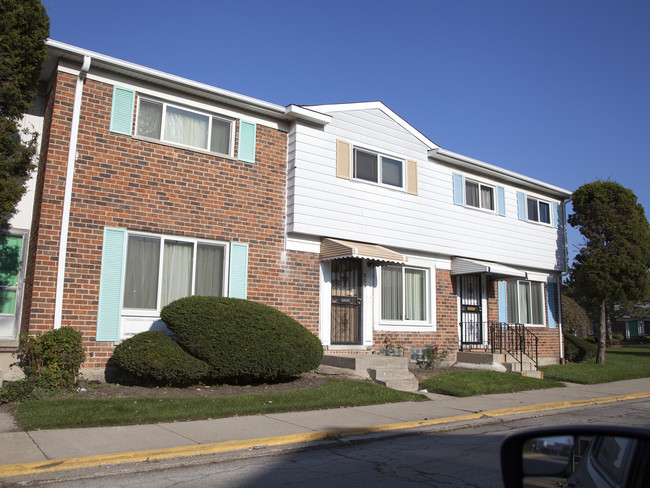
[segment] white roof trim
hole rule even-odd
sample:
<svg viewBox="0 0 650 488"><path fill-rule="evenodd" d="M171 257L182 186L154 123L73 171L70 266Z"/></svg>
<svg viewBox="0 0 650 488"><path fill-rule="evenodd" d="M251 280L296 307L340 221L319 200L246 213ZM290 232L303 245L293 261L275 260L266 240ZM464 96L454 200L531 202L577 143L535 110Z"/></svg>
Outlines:
<svg viewBox="0 0 650 488"><path fill-rule="evenodd" d="M320 112L331 113L348 111L367 110L377 109L382 111L396 122L407 131L431 150L438 148L439 146L429 139L380 101L374 101L370 102L359 102L321 105L305 106L307 108Z"/></svg>
<svg viewBox="0 0 650 488"><path fill-rule="evenodd" d="M440 148L436 148L429 151L428 156L433 159L452 164L455 166L499 178L517 185L526 187L533 190L548 193L559 199L565 200L571 198L572 192L567 190L523 175L488 163Z"/></svg>

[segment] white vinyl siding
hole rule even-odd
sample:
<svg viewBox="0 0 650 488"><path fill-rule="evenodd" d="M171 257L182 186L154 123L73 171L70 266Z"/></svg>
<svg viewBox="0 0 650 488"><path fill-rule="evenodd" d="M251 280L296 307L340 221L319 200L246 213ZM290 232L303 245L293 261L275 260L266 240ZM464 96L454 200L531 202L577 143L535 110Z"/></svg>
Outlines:
<svg viewBox="0 0 650 488"><path fill-rule="evenodd" d="M429 159L425 145L380 109L331 112L332 122L323 128L297 124L291 129L288 171L288 205L287 232L309 236L335 236L339 238L372 243L395 248L406 248L426 253L471 257L518 266L552 270L564 265L563 247L557 248L561 232L547 225L522 225L517 219L517 189L486 177L472 178L496 189L494 198L497 211L474 211L462 205L454 205L453 178L454 169ZM353 184L343 176L337 177L337 141L344 141L352 158L352 147L367 148L382 154L394 155L417 164L417 197L386 186L371 184ZM503 215L500 208L499 200L503 203ZM352 167L346 174L352 175Z"/></svg>

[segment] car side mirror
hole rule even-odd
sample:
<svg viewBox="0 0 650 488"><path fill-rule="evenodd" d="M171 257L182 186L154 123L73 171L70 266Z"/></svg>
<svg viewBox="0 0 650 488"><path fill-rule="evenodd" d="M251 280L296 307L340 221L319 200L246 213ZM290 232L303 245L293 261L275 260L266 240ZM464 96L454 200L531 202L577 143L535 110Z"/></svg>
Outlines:
<svg viewBox="0 0 650 488"><path fill-rule="evenodd" d="M650 486L650 430L617 427L573 426L533 430L513 435L504 441L501 448L501 465L504 484L505 488L518 488L526 486L547 487L639 487Z"/></svg>

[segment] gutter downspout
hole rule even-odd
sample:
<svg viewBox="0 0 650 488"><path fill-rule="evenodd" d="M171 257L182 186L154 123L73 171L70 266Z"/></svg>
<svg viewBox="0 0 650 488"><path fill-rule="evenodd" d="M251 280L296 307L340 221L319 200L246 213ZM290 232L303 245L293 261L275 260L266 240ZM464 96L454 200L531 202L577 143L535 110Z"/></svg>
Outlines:
<svg viewBox="0 0 650 488"><path fill-rule="evenodd" d="M561 206L563 219L563 223L564 257L564 269L560 274L560 281L557 285L558 301L558 315L560 355L560 360L562 365L564 359L563 332L563 320L561 306L561 283L564 276L568 274L569 270L568 261L569 261L568 252L567 222L566 205L569 200L562 201Z"/></svg>
<svg viewBox="0 0 650 488"><path fill-rule="evenodd" d="M66 260L69 228L69 223L76 157L77 153L78 137L83 88L87 74L90 68L91 60L90 56L84 55L82 66L79 73L76 85L71 127L65 186L60 238L55 301L54 324L54 329L61 328Z"/></svg>

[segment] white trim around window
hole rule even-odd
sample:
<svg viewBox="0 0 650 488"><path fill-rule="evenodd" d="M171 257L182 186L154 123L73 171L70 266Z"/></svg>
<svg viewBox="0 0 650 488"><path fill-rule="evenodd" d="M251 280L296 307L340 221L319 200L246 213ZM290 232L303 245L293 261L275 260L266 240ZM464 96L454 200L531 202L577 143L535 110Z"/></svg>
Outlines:
<svg viewBox="0 0 650 488"><path fill-rule="evenodd" d="M400 332L435 331L435 265L429 261L409 257L409 264L405 266L388 264L376 267L376 282L374 314L375 330Z"/></svg>
<svg viewBox="0 0 650 488"><path fill-rule="evenodd" d="M169 103L165 101L145 96L138 96L137 115L135 129L135 136L160 141L167 144L190 148L233 157L234 149L235 119L230 118Z"/></svg>
<svg viewBox="0 0 650 488"><path fill-rule="evenodd" d="M464 190L465 202L465 206L494 213L496 210L496 186L487 184L470 178L465 178L465 186Z"/></svg>
<svg viewBox="0 0 650 488"><path fill-rule="evenodd" d="M551 203L531 196L526 195L526 203L527 221L536 222L543 224L550 225L552 224L551 209Z"/></svg>
<svg viewBox="0 0 650 488"><path fill-rule="evenodd" d="M509 323L519 323L533 327L546 327L546 302L545 283L537 281L517 280L507 280L507 319Z"/></svg>
<svg viewBox="0 0 650 488"><path fill-rule="evenodd" d="M373 150L360 147L354 146L352 150L352 180L375 184L384 187L394 189L405 190L406 186L405 181L406 159L392 156Z"/></svg>
<svg viewBox="0 0 650 488"><path fill-rule="evenodd" d="M124 283L122 301L122 315L148 317L158 317L163 306L178 298L198 294L202 295L227 296L229 269L229 242L131 231L127 231L126 242L126 257L124 261Z"/></svg>

